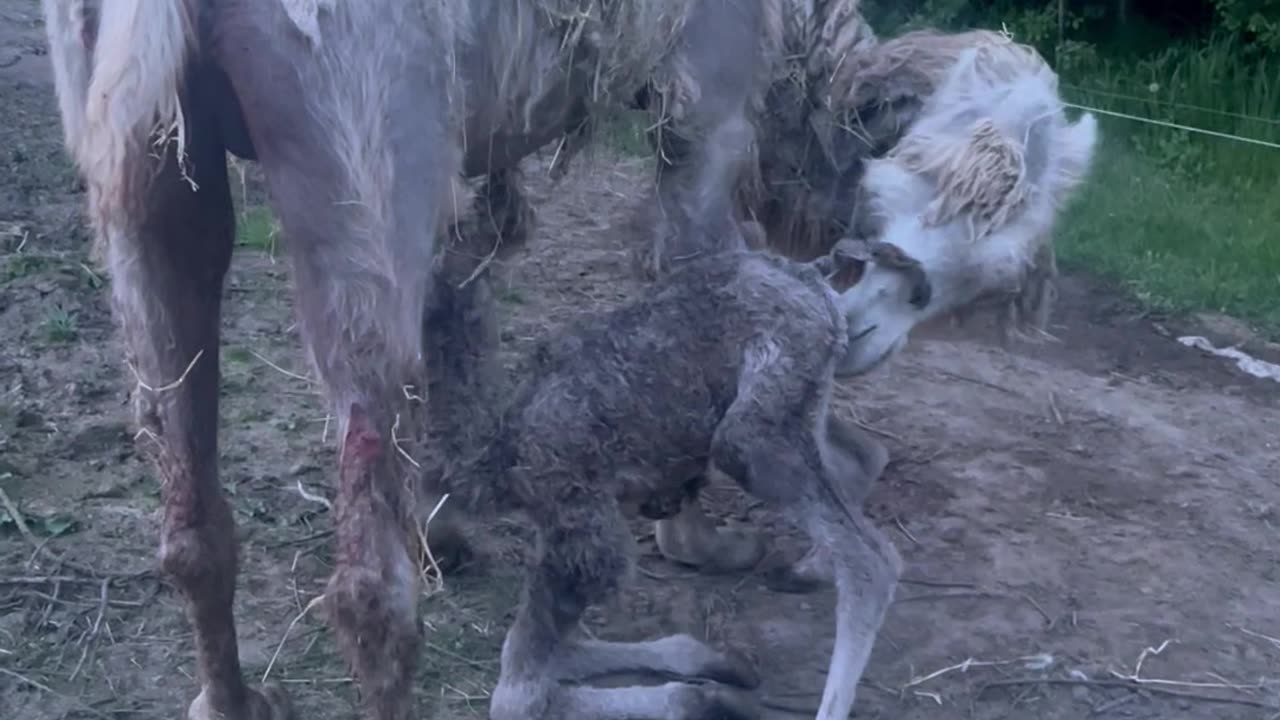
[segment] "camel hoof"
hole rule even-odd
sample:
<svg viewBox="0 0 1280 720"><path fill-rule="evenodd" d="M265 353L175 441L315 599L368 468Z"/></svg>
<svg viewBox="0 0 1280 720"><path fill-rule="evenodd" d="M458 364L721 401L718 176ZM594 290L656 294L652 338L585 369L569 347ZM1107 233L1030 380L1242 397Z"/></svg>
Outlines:
<svg viewBox="0 0 1280 720"><path fill-rule="evenodd" d="M669 561L695 567L706 574L723 574L746 571L756 566L766 555L766 546L762 537L757 533L738 530L716 529L713 541L703 546L691 546L690 539L668 531L667 523L658 522L655 534L659 551Z"/></svg>
<svg viewBox="0 0 1280 720"><path fill-rule="evenodd" d="M751 694L738 689L717 685L689 685L677 697L670 717L674 720L758 720L762 715L760 705Z"/></svg>
<svg viewBox="0 0 1280 720"><path fill-rule="evenodd" d="M273 684L266 684L259 690L247 688L245 708L242 713L220 712L214 709L210 703L207 690L203 690L192 702L187 713L188 720L294 720L295 716L288 695L280 687Z"/></svg>
<svg viewBox="0 0 1280 720"><path fill-rule="evenodd" d="M763 537L759 533L740 530L718 530L717 534L719 538L710 561L703 565L705 571L723 573L741 572L752 569L765 557L767 550Z"/></svg>

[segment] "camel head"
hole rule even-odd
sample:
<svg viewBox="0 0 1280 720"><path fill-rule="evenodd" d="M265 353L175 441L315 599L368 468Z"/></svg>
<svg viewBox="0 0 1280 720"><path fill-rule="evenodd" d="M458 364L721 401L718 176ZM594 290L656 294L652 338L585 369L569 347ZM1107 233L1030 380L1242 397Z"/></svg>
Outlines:
<svg viewBox="0 0 1280 720"><path fill-rule="evenodd" d="M1088 171L1097 141L1096 119L1087 113L1071 124L1057 93L1057 77L1034 50L1001 39L963 50L904 137L885 156L868 161L861 189L868 201L874 230L859 250L847 244L845 252L863 258L858 281L837 292L853 341L840 374L865 372L900 350L914 326L938 315L960 312L993 296L1017 296L1027 292L1027 279L1043 269L1036 266L1052 260L1052 231L1059 209ZM929 282L928 302L884 302L886 298L911 297L918 270ZM916 270L903 272L909 263L918 264Z"/></svg>

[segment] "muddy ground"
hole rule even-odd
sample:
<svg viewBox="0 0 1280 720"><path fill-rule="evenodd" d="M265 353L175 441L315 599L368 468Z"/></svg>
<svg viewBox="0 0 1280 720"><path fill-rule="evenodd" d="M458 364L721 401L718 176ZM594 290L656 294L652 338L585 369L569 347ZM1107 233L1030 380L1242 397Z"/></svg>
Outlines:
<svg viewBox="0 0 1280 720"><path fill-rule="evenodd" d="M1068 276L1053 330L1062 342L1002 350L989 339L942 328L921 335L894 366L842 389L840 408L885 437L895 459L871 500L871 511L899 546L909 565L860 692L857 716L919 720L939 718L1266 718L1279 713L1280 587L1280 390L1173 342L1178 320L1154 318L1093 279ZM0 195L0 482L32 533L24 537L8 512L0 513L0 717L33 720L80 717L176 718L196 692L190 632L172 588L130 574L152 569L159 513L157 486L133 449L127 400L129 380L107 311L103 276L89 264L77 182L64 156L35 1L0 0L0 155L5 169ZM306 616L285 632L328 577L330 512L297 490L326 496L334 460L320 399L305 378L287 290L289 275L259 215L252 215L229 281L225 322L222 475L235 507L244 549L237 607L245 671L284 683L308 718L353 718L353 689L320 617ZM683 629L759 657L772 718L802 717L816 709L832 633L830 592L800 597L769 592L758 574L706 578L660 560L644 523L636 523L643 554L637 584L615 606L591 613L593 631L624 639ZM541 228L500 294L508 361L540 334L578 314L620 302L638 289L625 272L625 238L607 231L644 181L644 163L599 157L553 189L531 163ZM447 589L421 601L428 630L418 688L426 718L482 717L517 585L517 563L501 553L484 566L447 579ZM709 495L724 522L765 526L785 556L801 550L795 535L730 487ZM515 520L494 527L494 538L521 534ZM1142 657L1139 686L1123 681Z"/></svg>

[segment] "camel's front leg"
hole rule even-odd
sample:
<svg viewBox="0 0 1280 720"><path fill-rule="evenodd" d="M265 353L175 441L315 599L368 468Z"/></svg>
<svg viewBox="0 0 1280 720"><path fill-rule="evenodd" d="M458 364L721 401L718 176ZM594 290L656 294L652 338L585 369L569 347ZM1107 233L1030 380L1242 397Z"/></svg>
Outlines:
<svg viewBox="0 0 1280 720"><path fill-rule="evenodd" d="M633 540L623 515L611 498L548 498L548 504L530 513L539 520L541 553L530 572L519 610L503 644L500 679L491 697L490 720L753 720L759 715L752 697L742 690L759 684L758 676L745 660L717 651L688 636L673 636L649 642L626 643L576 640L571 637L588 605L606 601L616 593L628 571ZM691 679L711 679L711 683L671 682L662 685L609 688L579 687L567 683L628 671L644 671ZM537 481L542 488L573 487L563 476L548 476Z"/></svg>

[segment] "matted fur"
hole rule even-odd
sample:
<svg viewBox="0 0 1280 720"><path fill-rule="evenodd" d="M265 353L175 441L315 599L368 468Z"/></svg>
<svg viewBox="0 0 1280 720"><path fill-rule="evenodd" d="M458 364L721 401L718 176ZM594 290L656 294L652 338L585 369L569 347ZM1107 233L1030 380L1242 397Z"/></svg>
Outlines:
<svg viewBox="0 0 1280 720"><path fill-rule="evenodd" d="M760 183L743 187L743 203L758 214L775 248L788 255L808 259L826 253L842 233L831 231L845 222L843 214L834 199L855 192L857 177L846 183L839 175L838 168L873 152L871 133L861 129L843 100L859 66L858 60L874 50L878 40L859 12L860 0L783 0L781 61L775 66L761 117Z"/></svg>
<svg viewBox="0 0 1280 720"><path fill-rule="evenodd" d="M958 144L947 138L938 138L920 134L911 134L891 150L889 157L899 162L910 172L930 178L939 193L928 205L923 218L928 225L942 225L962 215L970 226L971 240L982 240L994 229L1003 226L1025 201L1028 194L1022 148L1000 133L991 120L982 118L971 127L968 142Z"/></svg>
<svg viewBox="0 0 1280 720"><path fill-rule="evenodd" d="M699 89L691 76L669 62L695 0L644 0L638 3L616 0L504 0L509 4L500 12L487 13L478 6L473 15L484 28L473 28L488 35L497 95L506 111L505 126L527 133L533 126L534 109L558 80L574 72L590 78L589 103L596 108L619 102L619 95L651 81L680 100L672 104L673 113L698 97Z"/></svg>
<svg viewBox="0 0 1280 720"><path fill-rule="evenodd" d="M1016 43L1001 33L985 30L977 30L958 33L944 33L930 29L907 32L897 37L883 40L864 52L850 58L848 76L851 81L845 89L832 103L834 107L846 110L878 105L890 105L904 99L921 103L933 94L962 53L971 49L980 49L993 60L984 66L997 77L1008 80L1016 68L1047 64L1031 46Z"/></svg>

